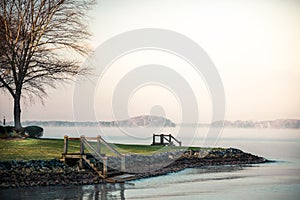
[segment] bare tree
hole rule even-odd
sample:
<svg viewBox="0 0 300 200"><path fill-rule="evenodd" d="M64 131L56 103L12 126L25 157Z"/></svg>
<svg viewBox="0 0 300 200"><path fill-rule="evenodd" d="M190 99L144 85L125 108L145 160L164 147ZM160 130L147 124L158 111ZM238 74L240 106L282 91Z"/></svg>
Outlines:
<svg viewBox="0 0 300 200"><path fill-rule="evenodd" d="M0 87L9 93L14 98L14 121L16 129L21 129L21 108L20 103L21 97L25 95L32 96L36 95L42 98L46 95L46 91L47 87L55 87L55 82L69 80L76 75L81 73L79 56L86 56L89 52L87 41L90 35L87 29L87 21L86 14L88 10L95 3L94 0L1 0L0 5ZM75 53L78 56L67 56L67 51Z"/></svg>

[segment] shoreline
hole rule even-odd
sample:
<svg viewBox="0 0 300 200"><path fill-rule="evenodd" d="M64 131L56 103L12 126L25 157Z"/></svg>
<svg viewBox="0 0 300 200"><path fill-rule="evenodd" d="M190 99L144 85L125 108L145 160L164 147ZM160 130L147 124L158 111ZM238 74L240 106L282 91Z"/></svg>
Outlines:
<svg viewBox="0 0 300 200"><path fill-rule="evenodd" d="M51 160L42 160L20 161L0 161L0 189L13 188L43 186L56 186L81 185L102 184L107 183L96 174L96 172L91 169L87 168L81 171L78 166L69 166L56 159ZM214 149L210 151L204 156L199 156L201 152L199 150L193 151L187 151L168 165L157 170L139 173L135 174L136 178L135 180L145 178L165 175L183 170L189 168L206 168L218 166L220 167L229 165L232 166L243 167L251 165L272 162L264 158L244 152L238 149L230 148L224 149Z"/></svg>
<svg viewBox="0 0 300 200"><path fill-rule="evenodd" d="M238 149L232 148L228 148L224 149L218 149L212 150L206 155L202 157L199 157L199 151L192 151L192 153L185 154L167 166L158 171L149 172L145 173L138 174L138 178L145 178L159 176L181 171L185 169L192 168L200 168L229 166L243 167L256 164L261 164L266 163L273 162L262 157L258 156L248 153L246 153Z"/></svg>

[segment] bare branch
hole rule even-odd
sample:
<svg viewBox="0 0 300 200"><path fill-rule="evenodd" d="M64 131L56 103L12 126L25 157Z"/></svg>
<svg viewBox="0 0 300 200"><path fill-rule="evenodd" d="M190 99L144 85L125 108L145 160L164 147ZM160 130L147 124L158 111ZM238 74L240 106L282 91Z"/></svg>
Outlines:
<svg viewBox="0 0 300 200"><path fill-rule="evenodd" d="M89 54L90 50L88 44L89 34L85 20L87 11L95 4L95 0L0 0L0 89L4 89L10 93L14 99L14 114L15 126L21 128L20 117L20 99L22 94L26 94L29 97L38 96L41 100L47 94L45 90L49 87L55 87L55 82L64 82L73 79L76 75L85 73L88 69L80 69L80 64L79 59L67 56L66 52L74 52L78 55L85 56Z"/></svg>
<svg viewBox="0 0 300 200"><path fill-rule="evenodd" d="M61 54L66 50L76 52L84 56L91 52L88 43L88 39L90 36L85 21L86 13L91 6L95 4L95 0L5 0L0 3L0 35L3 39L0 43L0 86L9 90L9 92L15 94L18 87L28 89L24 90L28 94L32 92L28 87L34 87L38 85L34 90L34 94L37 94L37 90L44 94L45 87L53 85L53 81L59 80L60 81L70 80L79 73L85 71L85 69L80 69L78 60L70 59L66 60ZM33 84L33 82L41 82L38 84Z"/></svg>

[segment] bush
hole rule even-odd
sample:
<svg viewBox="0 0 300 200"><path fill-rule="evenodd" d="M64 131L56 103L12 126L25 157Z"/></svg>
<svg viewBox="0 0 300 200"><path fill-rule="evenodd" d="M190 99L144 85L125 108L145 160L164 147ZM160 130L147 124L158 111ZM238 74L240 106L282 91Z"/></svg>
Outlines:
<svg viewBox="0 0 300 200"><path fill-rule="evenodd" d="M0 138L8 138L13 136L14 128L13 126L0 126Z"/></svg>
<svg viewBox="0 0 300 200"><path fill-rule="evenodd" d="M41 127L37 126L28 126L26 127L25 128L25 134L28 134L30 138L39 138L43 136L43 131L45 130Z"/></svg>
<svg viewBox="0 0 300 200"><path fill-rule="evenodd" d="M0 124L0 133L9 133L13 131L14 127L12 126L1 126Z"/></svg>

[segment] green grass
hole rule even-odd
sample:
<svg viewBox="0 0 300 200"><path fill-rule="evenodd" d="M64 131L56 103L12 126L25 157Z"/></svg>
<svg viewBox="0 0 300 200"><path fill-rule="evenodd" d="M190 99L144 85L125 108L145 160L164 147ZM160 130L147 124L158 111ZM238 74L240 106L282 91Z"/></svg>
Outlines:
<svg viewBox="0 0 300 200"><path fill-rule="evenodd" d="M56 159L60 158L63 152L64 143L63 139L29 139L24 140L0 140L0 161L7 160L37 160L44 159L42 160ZM189 149L200 149L196 147L189 148L185 147L164 147L160 146L140 145L118 144L114 144L114 147L120 152L125 154L130 153L135 153L147 155L149 154L170 151ZM69 141L68 152L73 153L79 153L80 149L80 141ZM101 148L101 153L104 153L108 155L113 155L113 153L106 148L103 144ZM95 146L95 143L90 143L94 146ZM87 152L89 150L84 150Z"/></svg>
<svg viewBox="0 0 300 200"><path fill-rule="evenodd" d="M51 139L29 139L29 138L25 140L0 140L0 160L32 160L43 159L47 160L50 159L59 158L61 155L63 151L63 144L64 146L63 140ZM70 151L75 151L78 149L79 152L79 142L78 145L70 143L72 144L69 145Z"/></svg>
<svg viewBox="0 0 300 200"><path fill-rule="evenodd" d="M188 148L186 147L168 146L159 146L141 145L123 144L115 144L117 150L122 153L131 153L144 154L148 155L149 154L158 153L162 152L180 150L184 150Z"/></svg>

